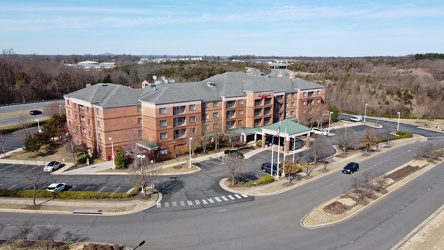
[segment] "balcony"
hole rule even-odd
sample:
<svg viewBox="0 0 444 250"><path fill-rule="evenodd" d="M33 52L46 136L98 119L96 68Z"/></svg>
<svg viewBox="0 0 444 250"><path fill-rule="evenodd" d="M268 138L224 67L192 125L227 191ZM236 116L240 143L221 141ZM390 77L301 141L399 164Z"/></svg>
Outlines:
<svg viewBox="0 0 444 250"><path fill-rule="evenodd" d="M229 101L228 103L227 101L226 108L229 109L230 108L234 108L235 106L235 102L233 101Z"/></svg>
<svg viewBox="0 0 444 250"><path fill-rule="evenodd" d="M262 112L255 112L254 115L254 117L257 117L262 115Z"/></svg>
<svg viewBox="0 0 444 250"><path fill-rule="evenodd" d="M262 101L260 100L261 101L256 100L255 103L255 107L262 106Z"/></svg>

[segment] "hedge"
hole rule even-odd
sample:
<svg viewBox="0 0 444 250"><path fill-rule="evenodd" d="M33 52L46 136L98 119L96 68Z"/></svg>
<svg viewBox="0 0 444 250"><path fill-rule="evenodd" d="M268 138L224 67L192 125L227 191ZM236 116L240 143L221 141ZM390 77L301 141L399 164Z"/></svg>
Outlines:
<svg viewBox="0 0 444 250"><path fill-rule="evenodd" d="M62 192L54 191L56 192L51 192L44 190L36 190L36 198L46 198L69 199L119 199L128 198L132 197L136 195L138 191L133 192L129 193L117 193L103 192L81 191L66 191ZM5 197L26 198L33 198L33 190L0 190L0 197Z"/></svg>
<svg viewBox="0 0 444 250"><path fill-rule="evenodd" d="M380 137L379 142L387 142L387 140L396 140L400 139L411 138L413 137L413 133L402 131L397 131L396 134L396 136L389 138L381 138Z"/></svg>
<svg viewBox="0 0 444 250"><path fill-rule="evenodd" d="M252 181L254 180L249 181L244 185L248 186L252 186L266 184L273 182L274 182L274 177L270 175L266 175L257 180Z"/></svg>

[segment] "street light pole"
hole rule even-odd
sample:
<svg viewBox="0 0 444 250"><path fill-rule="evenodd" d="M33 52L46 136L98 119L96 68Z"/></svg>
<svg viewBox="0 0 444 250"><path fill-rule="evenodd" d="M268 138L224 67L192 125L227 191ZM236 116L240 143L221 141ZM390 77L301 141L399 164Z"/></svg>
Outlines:
<svg viewBox="0 0 444 250"><path fill-rule="evenodd" d="M400 115L400 112L397 112L398 116L397 126L397 130L395 131L399 131Z"/></svg>
<svg viewBox="0 0 444 250"><path fill-rule="evenodd" d="M59 105L59 112L60 116L62 113L61 109L61 105Z"/></svg>
<svg viewBox="0 0 444 250"><path fill-rule="evenodd" d="M109 137L110 142L111 140L112 150L112 160L113 164L112 169L115 169L115 162L114 157L115 159L114 154L113 140L112 137Z"/></svg>
<svg viewBox="0 0 444 250"><path fill-rule="evenodd" d="M363 120L365 124L366 121L366 111L368 103L365 103L364 117Z"/></svg>
<svg viewBox="0 0 444 250"><path fill-rule="evenodd" d="M35 119L36 122L37 120L38 126L38 133L40 133L41 132L39 123L39 119Z"/></svg>
<svg viewBox="0 0 444 250"><path fill-rule="evenodd" d="M331 118L331 116L333 112L329 112L329 118L328 131L328 135L330 132Z"/></svg>
<svg viewBox="0 0 444 250"><path fill-rule="evenodd" d="M192 160L191 156L192 158L191 153L192 149L191 148L192 139L194 138L190 137L189 140L189 159L190 157L189 162L190 160L189 164L189 168L192 168Z"/></svg>

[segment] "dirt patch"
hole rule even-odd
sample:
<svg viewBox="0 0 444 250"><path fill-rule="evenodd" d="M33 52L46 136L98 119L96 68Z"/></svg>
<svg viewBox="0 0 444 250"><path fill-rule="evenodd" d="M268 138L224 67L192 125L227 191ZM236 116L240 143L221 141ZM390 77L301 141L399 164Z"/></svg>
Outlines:
<svg viewBox="0 0 444 250"><path fill-rule="evenodd" d="M349 210L352 206L347 206L341 202L339 201L334 201L323 208L324 211L328 213L335 214L341 214Z"/></svg>
<svg viewBox="0 0 444 250"><path fill-rule="evenodd" d="M414 166L408 165L403 168L398 170L386 176L388 178L392 180L394 181L392 182L396 182L401 180L407 176L421 169L423 167L418 166Z"/></svg>

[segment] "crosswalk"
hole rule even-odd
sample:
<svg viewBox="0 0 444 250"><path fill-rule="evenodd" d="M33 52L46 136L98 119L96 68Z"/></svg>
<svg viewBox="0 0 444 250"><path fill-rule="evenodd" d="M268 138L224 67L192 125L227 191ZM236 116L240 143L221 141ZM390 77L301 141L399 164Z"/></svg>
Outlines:
<svg viewBox="0 0 444 250"><path fill-rule="evenodd" d="M157 203L157 208L163 208L178 207L193 206L197 206L208 205L226 202L228 201L232 201L249 198L249 196L244 194L231 194L233 195L228 195L216 197L206 198L208 199L195 200L175 201L161 202Z"/></svg>

